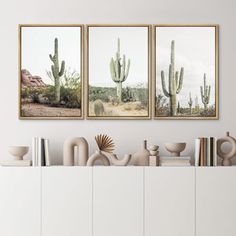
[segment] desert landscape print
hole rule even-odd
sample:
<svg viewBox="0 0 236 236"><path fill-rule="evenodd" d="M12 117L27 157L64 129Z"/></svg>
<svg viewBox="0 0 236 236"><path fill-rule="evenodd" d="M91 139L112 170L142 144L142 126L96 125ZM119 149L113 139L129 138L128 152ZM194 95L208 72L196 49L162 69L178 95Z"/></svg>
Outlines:
<svg viewBox="0 0 236 236"><path fill-rule="evenodd" d="M82 69L82 26L24 26L23 24L20 28L20 118L33 119L71 119L82 118Z"/></svg>
<svg viewBox="0 0 236 236"><path fill-rule="evenodd" d="M87 117L96 119L111 118L119 119L121 118L142 119L149 118L150 114L149 107L150 94L149 87L149 26L140 26L133 27L129 26L88 26L88 86L87 113Z"/></svg>
<svg viewBox="0 0 236 236"><path fill-rule="evenodd" d="M155 44L156 77L155 118L168 119L214 119L218 119L218 66L217 62L218 40L218 26L155 26Z"/></svg>

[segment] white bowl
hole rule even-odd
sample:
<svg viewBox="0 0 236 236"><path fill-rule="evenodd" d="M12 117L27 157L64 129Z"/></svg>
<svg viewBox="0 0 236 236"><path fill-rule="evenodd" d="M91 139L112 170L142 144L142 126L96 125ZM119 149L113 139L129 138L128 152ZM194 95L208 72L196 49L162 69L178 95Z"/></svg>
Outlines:
<svg viewBox="0 0 236 236"><path fill-rule="evenodd" d="M29 150L29 147L27 146L10 146L8 150L9 150L9 153L15 157L15 160L23 160L23 156L27 154Z"/></svg>

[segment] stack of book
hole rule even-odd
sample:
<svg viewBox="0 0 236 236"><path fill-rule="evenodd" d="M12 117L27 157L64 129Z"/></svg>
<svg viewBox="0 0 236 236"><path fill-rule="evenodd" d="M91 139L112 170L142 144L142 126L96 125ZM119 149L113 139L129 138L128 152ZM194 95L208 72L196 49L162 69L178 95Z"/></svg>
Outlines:
<svg viewBox="0 0 236 236"><path fill-rule="evenodd" d="M50 140L39 137L33 137L32 142L32 165L35 166L50 166L49 146L49 141Z"/></svg>
<svg viewBox="0 0 236 236"><path fill-rule="evenodd" d="M160 157L160 166L191 166L190 159L191 161L191 157Z"/></svg>
<svg viewBox="0 0 236 236"><path fill-rule="evenodd" d="M11 167L15 166L19 166L24 167L30 166L32 165L32 161L30 160L1 160L0 163L1 166L13 166Z"/></svg>
<svg viewBox="0 0 236 236"><path fill-rule="evenodd" d="M195 166L217 166L217 146L216 141L218 140L214 137L201 137L195 140Z"/></svg>

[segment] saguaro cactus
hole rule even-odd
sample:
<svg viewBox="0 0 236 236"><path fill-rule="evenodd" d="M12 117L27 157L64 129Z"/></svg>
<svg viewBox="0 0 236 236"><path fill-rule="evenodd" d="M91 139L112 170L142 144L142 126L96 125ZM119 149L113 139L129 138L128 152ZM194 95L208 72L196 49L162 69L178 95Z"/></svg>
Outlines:
<svg viewBox="0 0 236 236"><path fill-rule="evenodd" d="M176 114L176 111L177 95L181 91L183 83L183 79L184 69L185 68L181 67L180 74L180 76L178 71L175 71L175 43L173 39L171 42L171 62L169 66L169 91L167 91L165 82L165 78L164 71L161 71L161 75L162 87L164 95L169 98L170 115L173 116L177 115Z"/></svg>
<svg viewBox="0 0 236 236"><path fill-rule="evenodd" d="M65 68L65 61L62 61L61 63L61 67L59 67L59 63L58 46L58 40L59 39L55 38L54 43L54 53L53 57L51 54L49 56L51 60L53 63L53 65L51 65L52 74L54 78L55 90L55 103L59 103L60 101L60 77L64 74Z"/></svg>
<svg viewBox="0 0 236 236"><path fill-rule="evenodd" d="M193 100L192 101L191 93L189 93L189 99L188 103L190 110L190 116L192 114L192 110Z"/></svg>
<svg viewBox="0 0 236 236"><path fill-rule="evenodd" d="M130 59L129 59L126 67L126 57L124 54L122 59L121 57L120 54L120 40L118 37L118 50L117 50L115 59L113 58L111 58L110 65L110 71L112 79L116 84L117 88L117 96L120 103L122 100L122 84L127 78L129 73L130 63Z"/></svg>
<svg viewBox="0 0 236 236"><path fill-rule="evenodd" d="M206 82L206 75L204 72L204 86L201 86L200 88L201 92L201 96L202 102L204 105L204 109L206 112L207 108L207 107L209 103L210 97L210 93L211 87L209 84L207 87Z"/></svg>

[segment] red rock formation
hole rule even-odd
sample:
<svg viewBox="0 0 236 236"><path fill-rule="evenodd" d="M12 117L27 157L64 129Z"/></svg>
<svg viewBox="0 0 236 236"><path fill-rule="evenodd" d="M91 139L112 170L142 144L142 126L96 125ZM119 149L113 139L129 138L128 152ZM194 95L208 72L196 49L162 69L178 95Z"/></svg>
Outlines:
<svg viewBox="0 0 236 236"><path fill-rule="evenodd" d="M45 87L46 85L43 81L41 77L39 76L32 76L28 70L24 69L22 69L21 72L21 83L23 88L26 87Z"/></svg>

